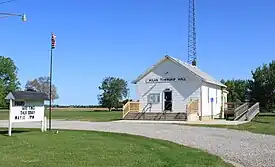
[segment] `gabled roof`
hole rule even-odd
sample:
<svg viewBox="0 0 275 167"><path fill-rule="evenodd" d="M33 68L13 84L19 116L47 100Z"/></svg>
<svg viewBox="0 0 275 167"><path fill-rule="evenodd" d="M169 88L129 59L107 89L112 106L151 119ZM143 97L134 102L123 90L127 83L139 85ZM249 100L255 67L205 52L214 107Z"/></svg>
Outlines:
<svg viewBox="0 0 275 167"><path fill-rule="evenodd" d="M20 100L49 100L49 98L47 94L39 92L29 91L13 91L15 92L10 92L5 99Z"/></svg>
<svg viewBox="0 0 275 167"><path fill-rule="evenodd" d="M141 80L144 77L152 71L159 65L166 60L170 60L175 63L185 68L198 77L203 81L207 83L208 83L220 86L226 88L226 85L223 84L219 81L214 78L208 74L202 71L198 68L196 66L192 66L192 65L175 58L170 56L165 56L164 58L160 60L157 64L154 65L146 71L135 80L131 83L135 84Z"/></svg>

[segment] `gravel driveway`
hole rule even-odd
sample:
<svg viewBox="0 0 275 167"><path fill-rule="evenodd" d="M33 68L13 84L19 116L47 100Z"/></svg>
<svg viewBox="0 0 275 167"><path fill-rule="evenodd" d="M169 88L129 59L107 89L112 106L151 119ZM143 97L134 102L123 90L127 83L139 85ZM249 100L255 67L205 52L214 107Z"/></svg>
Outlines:
<svg viewBox="0 0 275 167"><path fill-rule="evenodd" d="M162 124L129 123L109 122L91 122L69 121L53 121L53 129L63 129L90 130L125 133L144 136L172 141L183 145L201 149L213 154L217 155L225 159L242 164L243 166L252 167L275 167L275 136L256 134L233 130L213 128L197 127L186 126L182 125ZM14 125L17 127L40 127L40 125L35 123L23 123ZM7 121L0 121L0 127L7 127Z"/></svg>

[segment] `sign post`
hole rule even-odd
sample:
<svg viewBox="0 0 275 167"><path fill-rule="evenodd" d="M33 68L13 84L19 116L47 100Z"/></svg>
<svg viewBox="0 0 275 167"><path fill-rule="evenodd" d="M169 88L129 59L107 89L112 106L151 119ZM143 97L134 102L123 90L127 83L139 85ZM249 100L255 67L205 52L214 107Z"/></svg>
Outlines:
<svg viewBox="0 0 275 167"><path fill-rule="evenodd" d="M8 131L8 135L11 136L12 128L11 114L11 112L13 100L10 99L10 104L9 117L9 124Z"/></svg>
<svg viewBox="0 0 275 167"><path fill-rule="evenodd" d="M213 119L213 106L214 98L209 99L211 100L211 119Z"/></svg>

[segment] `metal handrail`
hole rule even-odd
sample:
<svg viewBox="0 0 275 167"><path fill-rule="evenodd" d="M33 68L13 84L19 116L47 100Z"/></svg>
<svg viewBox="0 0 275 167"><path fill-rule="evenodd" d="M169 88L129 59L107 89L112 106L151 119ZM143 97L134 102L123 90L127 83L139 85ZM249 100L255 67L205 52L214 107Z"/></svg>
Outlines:
<svg viewBox="0 0 275 167"><path fill-rule="evenodd" d="M143 113L145 113L147 111L149 111L147 110L152 108L152 103L148 103L143 107L142 112ZM150 106L150 107L147 106L151 105ZM147 109L147 107L148 107L148 108ZM146 110L145 111L145 109L146 109Z"/></svg>
<svg viewBox="0 0 275 167"><path fill-rule="evenodd" d="M135 118L137 117L141 118L140 117L144 116L144 115L148 110L149 109L153 108L152 107L152 103L147 103L143 108L141 112L141 114L137 114L135 117ZM149 107L148 108L148 106L149 106Z"/></svg>
<svg viewBox="0 0 275 167"><path fill-rule="evenodd" d="M172 103L169 103L168 106L168 107L173 107L172 106ZM164 110L166 109L162 110L166 112L169 111L170 111L170 110ZM171 112L172 110L172 108L171 108Z"/></svg>

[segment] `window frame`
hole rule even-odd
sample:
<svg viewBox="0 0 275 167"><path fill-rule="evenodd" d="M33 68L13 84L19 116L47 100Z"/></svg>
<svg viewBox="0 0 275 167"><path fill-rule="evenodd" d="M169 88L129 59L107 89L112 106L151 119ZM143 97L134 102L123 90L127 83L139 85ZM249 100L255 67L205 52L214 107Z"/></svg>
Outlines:
<svg viewBox="0 0 275 167"><path fill-rule="evenodd" d="M150 93L149 95L148 93L147 99L147 103L154 104L159 104L160 102L160 93ZM153 100L151 99L154 98Z"/></svg>

